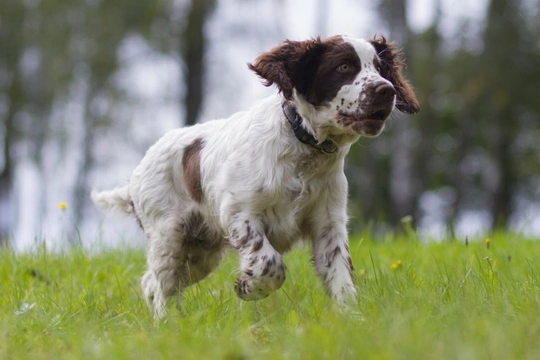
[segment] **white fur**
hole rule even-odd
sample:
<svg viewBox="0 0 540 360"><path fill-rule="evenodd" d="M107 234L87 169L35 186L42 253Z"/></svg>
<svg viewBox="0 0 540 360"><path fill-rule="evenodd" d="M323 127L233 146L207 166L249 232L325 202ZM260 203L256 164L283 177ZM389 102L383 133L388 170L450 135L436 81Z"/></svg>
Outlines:
<svg viewBox="0 0 540 360"><path fill-rule="evenodd" d="M168 299L180 290L204 278L218 265L227 246L235 248L239 253L241 275L236 284L237 295L246 300L260 299L279 288L285 280L285 268L281 255L299 241L304 240L312 244L315 269L331 296L342 305L356 301L356 291L353 282L346 227L347 180L344 175L344 159L351 145L361 134L352 132L335 121L336 105L340 98L358 99L366 78L383 80L371 66L365 66L357 78L363 84L345 86L328 106L316 107L308 103L295 91L293 100L307 127L320 142L330 137L339 147L336 153L328 155L298 141L282 112L281 95L273 95L254 104L248 111L236 113L227 119L211 121L190 127L171 131L150 148L130 179L129 185L101 193L93 192L91 197L99 207L135 212L148 238L148 270L141 283L147 300L158 318L166 315ZM198 139L202 140L200 168L203 199L199 202L195 201L185 187L182 162L185 148ZM366 41L350 39L364 64L371 64L376 52Z"/></svg>

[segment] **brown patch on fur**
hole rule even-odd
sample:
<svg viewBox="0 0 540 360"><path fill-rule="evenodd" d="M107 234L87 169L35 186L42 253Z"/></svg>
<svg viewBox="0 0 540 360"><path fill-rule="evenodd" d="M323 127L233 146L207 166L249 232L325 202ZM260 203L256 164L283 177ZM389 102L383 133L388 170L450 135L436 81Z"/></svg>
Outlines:
<svg viewBox="0 0 540 360"><path fill-rule="evenodd" d="M341 254L341 250L338 245L336 248L328 253L327 252L326 259L326 264L325 262L326 267L330 267L334 261L335 257Z"/></svg>
<svg viewBox="0 0 540 360"><path fill-rule="evenodd" d="M351 273L351 275L354 270L354 268L351 257L349 256L348 255L347 260L349 266L349 270Z"/></svg>
<svg viewBox="0 0 540 360"><path fill-rule="evenodd" d="M202 201L203 195L201 180L201 172L200 168L201 152L203 145L203 140L199 138L184 149L184 153L182 159L182 163L186 188L192 199L199 203Z"/></svg>
<svg viewBox="0 0 540 360"><path fill-rule="evenodd" d="M285 98L291 100L294 88L308 100L312 105L319 105L334 98L343 85L352 83L361 69L361 62L356 52L351 44L346 43L339 35L323 40L319 37L305 41L295 41L287 40L273 49L260 55L253 64L247 66L264 80L263 84L267 86L276 85ZM344 64L349 65L346 70L337 70Z"/></svg>
<svg viewBox="0 0 540 360"><path fill-rule="evenodd" d="M246 246L248 240L248 236L247 235L244 237L239 239L237 242L236 246L238 250L240 250Z"/></svg>
<svg viewBox="0 0 540 360"><path fill-rule="evenodd" d="M384 36L380 36L369 41L374 47L379 57L380 61L376 58L374 62L378 69L382 77L390 81L393 85L396 91L396 107L404 113L415 114L419 112L419 104L412 87L403 74L403 70L405 67L405 62L402 56L401 50L396 48L394 42L387 42Z"/></svg>
<svg viewBox="0 0 540 360"><path fill-rule="evenodd" d="M250 261L248 265L250 268L253 267L258 260L258 256L254 256Z"/></svg>
<svg viewBox="0 0 540 360"><path fill-rule="evenodd" d="M272 266L269 262L266 262L264 266L263 270L261 274L261 276L265 276L268 275Z"/></svg>
<svg viewBox="0 0 540 360"><path fill-rule="evenodd" d="M264 241L262 237L262 235L261 233L259 237L258 235L258 239L254 241L252 248L252 252L257 252L263 247Z"/></svg>

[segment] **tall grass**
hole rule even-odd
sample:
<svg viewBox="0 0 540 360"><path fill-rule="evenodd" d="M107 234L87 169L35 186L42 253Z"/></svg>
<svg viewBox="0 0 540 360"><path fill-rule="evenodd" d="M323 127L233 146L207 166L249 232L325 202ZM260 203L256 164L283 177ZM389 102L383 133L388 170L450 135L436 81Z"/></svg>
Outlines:
<svg viewBox="0 0 540 360"><path fill-rule="evenodd" d="M477 239L466 246L464 242L418 243L413 234L374 243L369 234L350 241L359 296L358 307L346 312L340 311L326 296L311 266L309 248L300 248L287 255L288 279L283 288L267 299L257 302L244 302L236 298L232 285L237 274L235 254L229 254L218 271L202 282L186 291L181 309L171 311L167 321L157 322L152 319L141 296L139 284L145 261L143 250L119 249L90 254L80 249L64 253L37 252L17 255L6 249L0 252L0 359L249 359L253 358L316 359L540 359L540 242L502 233L490 237L489 249L484 239Z"/></svg>

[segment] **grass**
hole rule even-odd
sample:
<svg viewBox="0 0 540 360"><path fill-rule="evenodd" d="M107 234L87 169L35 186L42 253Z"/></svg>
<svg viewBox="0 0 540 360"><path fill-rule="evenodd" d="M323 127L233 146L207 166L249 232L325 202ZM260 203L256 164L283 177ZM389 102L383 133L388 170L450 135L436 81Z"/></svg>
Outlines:
<svg viewBox="0 0 540 360"><path fill-rule="evenodd" d="M493 235L488 248L482 238L467 245L463 242L418 243L413 236L394 237L376 243L368 235L350 241L359 293L359 306L348 313L339 310L328 300L311 267L308 249L300 248L287 255L288 279L283 288L267 299L257 302L244 302L236 298L232 289L236 274L236 257L231 253L215 274L186 292L182 311L172 310L166 322L157 322L152 319L141 296L139 281L145 267L143 250L121 249L92 253L79 249L60 254L42 250L29 254L14 254L6 249L0 251L0 359L277 359L540 359L540 242L502 233Z"/></svg>

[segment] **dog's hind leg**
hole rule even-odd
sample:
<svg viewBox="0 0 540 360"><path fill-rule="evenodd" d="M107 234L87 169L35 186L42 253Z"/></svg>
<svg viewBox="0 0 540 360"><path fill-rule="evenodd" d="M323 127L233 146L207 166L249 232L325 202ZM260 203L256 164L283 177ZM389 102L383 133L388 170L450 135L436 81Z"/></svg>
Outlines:
<svg viewBox="0 0 540 360"><path fill-rule="evenodd" d="M180 270L185 259L185 254L182 253L182 242L185 240L173 229L157 231L145 227L149 241L147 253L147 259L148 269L142 279L141 283L147 304L154 312L155 318L164 318L167 314L167 307L169 299L178 291L180 282Z"/></svg>
<svg viewBox="0 0 540 360"><path fill-rule="evenodd" d="M147 231L150 241L148 252L148 270L142 280L142 285L147 304L154 312L155 318L163 318L167 315L168 303L171 298L187 287L203 279L213 271L219 264L223 256L224 242L220 237L207 230L199 216L192 214L185 217L173 228L154 233Z"/></svg>

